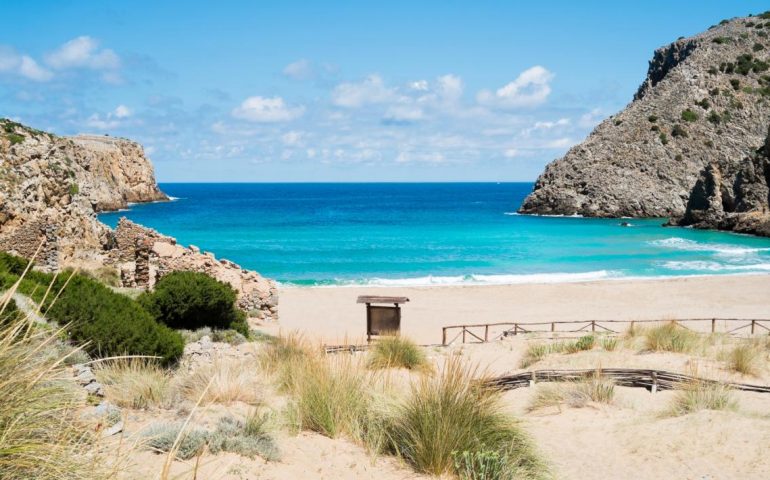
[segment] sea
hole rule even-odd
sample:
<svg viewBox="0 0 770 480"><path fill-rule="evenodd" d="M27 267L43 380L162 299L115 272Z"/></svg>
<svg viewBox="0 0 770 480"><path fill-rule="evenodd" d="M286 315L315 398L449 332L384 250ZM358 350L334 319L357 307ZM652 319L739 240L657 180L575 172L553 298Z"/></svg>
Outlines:
<svg viewBox="0 0 770 480"><path fill-rule="evenodd" d="M192 244L290 286L342 286L349 285L414 286L482 284L549 283L631 278L770 273L770 239L730 233L662 226L664 219L607 219L519 215L515 211L532 188L532 183L164 183L159 186L173 201L132 205L125 211L100 214L100 220L114 227L122 216L176 238L182 245Z"/></svg>

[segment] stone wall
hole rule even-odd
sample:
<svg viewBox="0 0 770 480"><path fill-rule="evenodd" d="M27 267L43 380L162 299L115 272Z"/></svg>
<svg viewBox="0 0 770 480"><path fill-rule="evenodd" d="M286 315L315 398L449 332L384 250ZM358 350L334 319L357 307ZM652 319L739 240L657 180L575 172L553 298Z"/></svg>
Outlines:
<svg viewBox="0 0 770 480"><path fill-rule="evenodd" d="M58 248L57 233L55 225L48 223L41 219L37 219L25 223L0 237L0 250L9 252L29 259L33 259L40 269L46 271L54 271L58 269L59 250Z"/></svg>

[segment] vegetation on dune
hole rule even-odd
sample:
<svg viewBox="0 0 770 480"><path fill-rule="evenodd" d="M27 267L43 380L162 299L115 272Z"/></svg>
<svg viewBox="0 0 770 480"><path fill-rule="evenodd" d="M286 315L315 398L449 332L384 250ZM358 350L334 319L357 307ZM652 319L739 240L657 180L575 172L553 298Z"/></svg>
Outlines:
<svg viewBox="0 0 770 480"><path fill-rule="evenodd" d="M699 344L699 339L698 334L679 325L674 322L670 322L663 325L647 329L643 331L646 349L652 351L667 351L671 352L684 353L692 351Z"/></svg>
<svg viewBox="0 0 770 480"><path fill-rule="evenodd" d="M476 371L463 365L458 358L450 358L436 376L425 376L414 384L410 395L397 406L385 425L387 450L400 456L418 471L438 475L449 473L461 473L481 455L496 454L502 459L509 474L505 478L536 478L545 474L546 468L528 440L514 420L504 412L499 391L482 387Z"/></svg>
<svg viewBox="0 0 770 480"><path fill-rule="evenodd" d="M375 369L398 368L403 368L411 370L427 370L429 367L425 354L421 348L412 341L399 335L392 335L390 336L385 336L377 340L369 354L369 367Z"/></svg>
<svg viewBox="0 0 770 480"><path fill-rule="evenodd" d="M14 316L0 326L0 405L0 479L90 479L109 478L111 474L99 458L99 453L95 448L96 434L82 424L76 409L83 405L83 395L64 370L64 358L60 355L49 355L48 351L56 342L58 332L31 328L26 318ZM6 313L0 307L0 316Z"/></svg>
<svg viewBox="0 0 770 480"><path fill-rule="evenodd" d="M730 410L737 408L737 403L734 399L732 390L727 386L719 383L715 383L699 381L694 381L683 385L677 390L670 407L669 413L676 416L687 414L702 410Z"/></svg>
<svg viewBox="0 0 770 480"><path fill-rule="evenodd" d="M574 341L568 341L556 342L548 344L540 343L533 343L529 344L526 351L519 364L519 368L526 368L542 359L549 354L554 353L563 353L572 354L593 349L596 344L596 337L593 335L585 335Z"/></svg>
<svg viewBox="0 0 770 480"><path fill-rule="evenodd" d="M172 328L193 330L204 327L219 329L234 329L248 338L249 330L245 314L235 307L236 293L231 286L200 272L180 272L168 273L158 281L153 291L140 296L139 301L147 311L151 312L156 320Z"/></svg>
<svg viewBox="0 0 770 480"><path fill-rule="evenodd" d="M610 380L602 377L600 371L596 373L578 381L543 385L539 386L533 395L527 408L530 411L553 406L559 406L563 404L576 408L581 408L592 402L597 403L610 404L614 400L615 384Z"/></svg>
<svg viewBox="0 0 770 480"><path fill-rule="evenodd" d="M261 391L261 384L259 380L254 374L254 363L247 360L222 358L206 365L202 365L180 378L179 390L182 397L193 401L199 398L205 403L215 402L227 404L238 401L253 405L257 404L262 400Z"/></svg>
<svg viewBox="0 0 770 480"><path fill-rule="evenodd" d="M756 375L760 367L760 361L763 355L761 349L753 342L748 343L743 343L736 346L729 352L728 359L728 365L730 369L736 372L748 375Z"/></svg>
<svg viewBox="0 0 770 480"><path fill-rule="evenodd" d="M144 409L152 407L163 407L168 403L171 393L171 373L156 362L150 360L138 358L123 358L97 364L94 371L98 381L104 385L107 398L118 406L136 409Z"/></svg>

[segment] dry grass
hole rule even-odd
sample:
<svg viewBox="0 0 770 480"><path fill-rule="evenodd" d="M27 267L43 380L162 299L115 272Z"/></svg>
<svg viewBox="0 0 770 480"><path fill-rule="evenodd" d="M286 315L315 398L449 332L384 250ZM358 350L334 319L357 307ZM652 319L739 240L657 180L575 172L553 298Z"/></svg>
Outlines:
<svg viewBox="0 0 770 480"><path fill-rule="evenodd" d="M180 378L178 387L181 396L188 400L202 399L202 403L219 403L228 404L234 402L242 402L252 405L258 405L262 399L262 385L255 374L256 368L256 363L247 359L222 358L214 360L211 364L202 365Z"/></svg>
<svg viewBox="0 0 770 480"><path fill-rule="evenodd" d="M733 397L733 392L728 386L718 383L695 381L682 385L681 390L677 391L673 399L668 413L675 416L691 413L702 410L731 410L737 408L737 403Z"/></svg>
<svg viewBox="0 0 770 480"><path fill-rule="evenodd" d="M76 410L84 405L84 394L74 383L71 374L63 365L67 357L48 354L62 332L33 328L31 321L21 317L10 320L0 326L0 479L30 479L51 480L63 478L85 480L113 477L115 472L108 470L97 446L94 432L81 423ZM17 282L0 301L0 316L16 290Z"/></svg>
<svg viewBox="0 0 770 480"><path fill-rule="evenodd" d="M369 354L369 367L375 369L400 368L424 371L429 370L430 366L422 349L412 341L404 337L396 335L382 337L374 345Z"/></svg>
<svg viewBox="0 0 770 480"><path fill-rule="evenodd" d="M615 385L611 380L603 378L597 373L579 381L557 384L539 385L526 409L531 412L543 408L555 406L559 407L563 404L576 408L581 408L592 402L597 403L610 404L614 401Z"/></svg>
<svg viewBox="0 0 770 480"><path fill-rule="evenodd" d="M543 343L529 343L527 349L519 364L519 368L526 368L538 362L550 354L555 353L561 353L572 354L593 349L596 343L596 337L593 335L585 335L574 341L568 341L554 342L549 344Z"/></svg>
<svg viewBox="0 0 770 480"><path fill-rule="evenodd" d="M758 374L764 353L755 342L742 343L736 346L729 352L727 360L728 367L732 370L736 372L748 375L754 375Z"/></svg>
<svg viewBox="0 0 770 480"><path fill-rule="evenodd" d="M693 351L699 345L700 341L699 335L692 331L682 327L673 322L670 322L663 325L643 330L643 333L646 349L652 351L666 351L680 353L685 353Z"/></svg>
<svg viewBox="0 0 770 480"><path fill-rule="evenodd" d="M308 341L298 333L293 332L288 335L273 338L266 343L259 356L259 364L263 371L274 376L281 391L288 391L296 383L293 375L303 363L319 354L319 349L314 349Z"/></svg>
<svg viewBox="0 0 770 480"><path fill-rule="evenodd" d="M164 407L168 405L172 393L171 382L171 373L156 362L151 360L135 358L127 358L98 363L94 369L98 381L104 385L106 397L112 402L121 407L140 409L155 407Z"/></svg>
<svg viewBox="0 0 770 480"><path fill-rule="evenodd" d="M495 452L504 458L512 477L519 478L535 478L545 475L546 467L534 452L529 441L512 418L505 413L501 400L501 392L480 387L477 370L464 366L458 358L450 357L438 374L432 377L424 376L414 384L410 396L397 406L386 424L388 449L400 456L418 471L436 475L459 473L456 462L458 455L472 456L480 452Z"/></svg>
<svg viewBox="0 0 770 480"><path fill-rule="evenodd" d="M619 344L619 340L615 337L609 336L603 336L600 340L600 345L603 350L611 352L616 350Z"/></svg>

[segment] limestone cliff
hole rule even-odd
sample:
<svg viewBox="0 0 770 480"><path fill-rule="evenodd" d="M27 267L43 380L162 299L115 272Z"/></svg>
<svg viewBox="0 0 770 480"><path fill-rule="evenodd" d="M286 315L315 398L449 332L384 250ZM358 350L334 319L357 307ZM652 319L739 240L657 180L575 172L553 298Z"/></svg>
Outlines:
<svg viewBox="0 0 770 480"><path fill-rule="evenodd" d="M70 266L93 271L110 269L121 286L151 288L157 278L170 271L181 270L201 271L230 284L238 293L238 305L253 317L264 319L277 318L277 299L275 283L224 259L218 260L211 253L202 253L195 247L182 247L172 238L125 220L113 231L97 220L96 212L126 208L129 202L146 202L168 200L156 184L152 165L140 145L129 140L95 136L60 137L0 118L0 249L34 259L38 268L51 271Z"/></svg>
<svg viewBox="0 0 770 480"><path fill-rule="evenodd" d="M716 164L736 170L735 166L751 155L764 142L770 111L770 13L756 17L732 19L691 38L683 38L656 51L650 63L647 76L632 101L624 110L602 122L585 141L569 150L565 156L549 164L520 208L520 212L532 214L575 214L600 217L663 217L684 215L693 189L707 166Z"/></svg>

